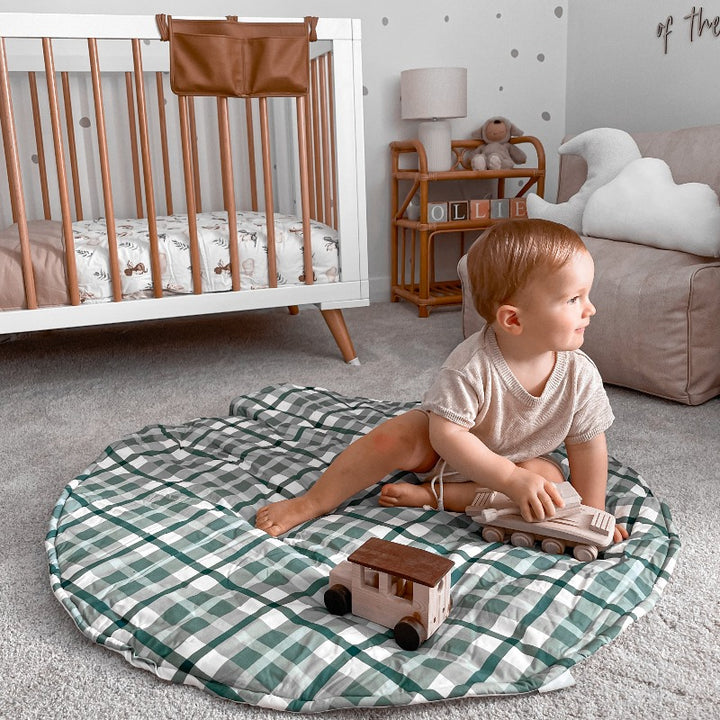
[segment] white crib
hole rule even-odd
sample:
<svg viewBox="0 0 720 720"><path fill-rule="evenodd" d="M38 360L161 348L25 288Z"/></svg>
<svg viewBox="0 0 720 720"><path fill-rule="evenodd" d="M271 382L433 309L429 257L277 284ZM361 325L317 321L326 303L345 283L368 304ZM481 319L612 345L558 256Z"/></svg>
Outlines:
<svg viewBox="0 0 720 720"><path fill-rule="evenodd" d="M0 177L0 260L0 334L288 306L294 314L301 305L318 305L346 361L358 362L341 310L368 304L360 23L351 19L319 19L316 42L311 43L309 93L294 97L220 98L175 96L169 88L168 43L161 42L154 16L0 13L0 112L6 173Z"/></svg>

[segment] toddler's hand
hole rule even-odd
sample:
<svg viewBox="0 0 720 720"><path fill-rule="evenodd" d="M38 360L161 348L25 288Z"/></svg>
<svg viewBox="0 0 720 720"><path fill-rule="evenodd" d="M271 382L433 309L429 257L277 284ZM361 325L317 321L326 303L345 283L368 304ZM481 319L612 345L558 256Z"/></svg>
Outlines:
<svg viewBox="0 0 720 720"><path fill-rule="evenodd" d="M616 524L614 534L613 542L620 542L628 538L629 534L626 528L622 526Z"/></svg>
<svg viewBox="0 0 720 720"><path fill-rule="evenodd" d="M538 474L517 466L507 480L507 486L504 492L518 505L523 519L528 522L539 521L554 516L556 507L564 507L564 502L555 483Z"/></svg>

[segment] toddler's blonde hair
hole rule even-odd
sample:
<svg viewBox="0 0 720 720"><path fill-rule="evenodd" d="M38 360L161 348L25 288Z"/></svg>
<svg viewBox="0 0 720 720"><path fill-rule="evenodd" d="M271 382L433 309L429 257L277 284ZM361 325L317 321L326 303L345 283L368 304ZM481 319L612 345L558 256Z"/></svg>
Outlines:
<svg viewBox="0 0 720 720"><path fill-rule="evenodd" d="M497 310L526 285L532 275L539 270L552 271L560 268L576 253L587 250L577 233L564 225L547 220L535 219L506 220L491 226L473 245L468 252L467 265L475 308L489 324L495 321Z"/></svg>

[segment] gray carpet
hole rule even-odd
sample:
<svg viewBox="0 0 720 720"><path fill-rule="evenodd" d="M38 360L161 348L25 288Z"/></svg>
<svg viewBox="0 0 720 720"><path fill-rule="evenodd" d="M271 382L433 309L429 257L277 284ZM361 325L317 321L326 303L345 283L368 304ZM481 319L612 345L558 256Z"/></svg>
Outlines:
<svg viewBox="0 0 720 720"><path fill-rule="evenodd" d="M111 442L150 423L182 423L197 416L225 415L231 397L279 382L323 386L344 394L396 400L418 399L442 360L461 338L459 311L442 310L421 321L409 304L377 304L345 313L362 366L345 366L318 311L307 307L295 318L281 310L245 313L240 315L22 335L0 341L0 480L3 498L0 514L0 718L186 719L265 718L279 714L230 703L189 687L170 685L85 639L50 592L43 543L49 515L66 482L85 468ZM608 391L618 420L608 434L610 453L642 474L657 496L669 504L683 544L674 577L657 607L606 647L573 669L576 686L546 695L472 699L405 708L336 712L329 715L404 718L528 718L720 718L720 558L720 398L694 409L612 386Z"/></svg>

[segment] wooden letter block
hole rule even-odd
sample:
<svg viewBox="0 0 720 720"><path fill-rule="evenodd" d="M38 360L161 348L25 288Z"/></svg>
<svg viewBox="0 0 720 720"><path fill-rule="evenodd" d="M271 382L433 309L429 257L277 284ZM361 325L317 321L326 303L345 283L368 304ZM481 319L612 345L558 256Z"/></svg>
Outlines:
<svg viewBox="0 0 720 720"><path fill-rule="evenodd" d="M512 198L510 201L510 218L527 218L527 204L525 198Z"/></svg>
<svg viewBox="0 0 720 720"><path fill-rule="evenodd" d="M490 217L493 219L498 219L509 218L510 214L510 207L508 199L491 199Z"/></svg>
<svg viewBox="0 0 720 720"><path fill-rule="evenodd" d="M469 201L470 209L470 220L475 220L488 219L490 216L490 200L486 199L474 199Z"/></svg>
<svg viewBox="0 0 720 720"><path fill-rule="evenodd" d="M468 200L462 200L460 201L448 201L449 221L460 221L468 219Z"/></svg>
<svg viewBox="0 0 720 720"><path fill-rule="evenodd" d="M427 206L428 212L428 222L432 222L436 223L441 222L446 222L448 218L448 213L447 202L428 202Z"/></svg>

